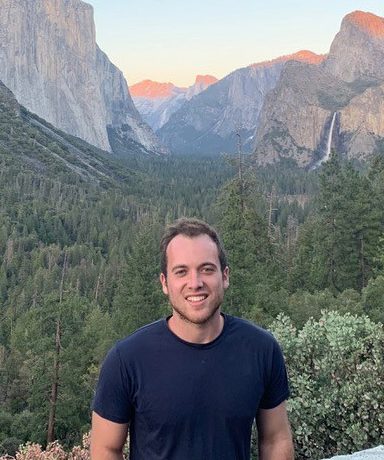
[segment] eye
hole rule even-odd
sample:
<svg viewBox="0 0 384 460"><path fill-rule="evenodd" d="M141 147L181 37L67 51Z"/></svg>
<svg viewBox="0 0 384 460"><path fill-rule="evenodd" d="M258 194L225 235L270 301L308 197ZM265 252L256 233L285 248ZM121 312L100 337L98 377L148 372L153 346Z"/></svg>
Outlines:
<svg viewBox="0 0 384 460"><path fill-rule="evenodd" d="M203 272L201 273L205 273L210 274L215 272L215 268L212 266L204 266L201 271Z"/></svg>
<svg viewBox="0 0 384 460"><path fill-rule="evenodd" d="M178 269L174 271L175 276L180 277L184 276L186 274L186 270L184 269Z"/></svg>

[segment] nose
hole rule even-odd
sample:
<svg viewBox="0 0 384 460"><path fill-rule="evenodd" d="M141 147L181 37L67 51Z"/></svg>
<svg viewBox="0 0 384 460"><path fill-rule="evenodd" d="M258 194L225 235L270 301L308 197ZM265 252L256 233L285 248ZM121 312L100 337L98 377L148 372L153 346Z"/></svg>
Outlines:
<svg viewBox="0 0 384 460"><path fill-rule="evenodd" d="M199 272L200 271L194 271L192 270L189 275L188 282L188 288L192 290L197 290L203 287L203 283L201 275Z"/></svg>

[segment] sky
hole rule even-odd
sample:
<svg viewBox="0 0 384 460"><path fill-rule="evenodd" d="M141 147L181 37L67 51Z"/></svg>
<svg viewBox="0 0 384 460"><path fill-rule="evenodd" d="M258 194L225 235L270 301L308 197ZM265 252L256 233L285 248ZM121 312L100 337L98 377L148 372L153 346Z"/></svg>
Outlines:
<svg viewBox="0 0 384 460"><path fill-rule="evenodd" d="M239 68L305 49L321 54L327 53L345 15L356 10L368 11L384 18L384 2L379 0L192 0L87 0L94 8L97 43L110 59L124 74L129 85L148 79L160 82L171 82L178 86L189 86L193 84L196 76L209 74L221 78Z"/></svg>

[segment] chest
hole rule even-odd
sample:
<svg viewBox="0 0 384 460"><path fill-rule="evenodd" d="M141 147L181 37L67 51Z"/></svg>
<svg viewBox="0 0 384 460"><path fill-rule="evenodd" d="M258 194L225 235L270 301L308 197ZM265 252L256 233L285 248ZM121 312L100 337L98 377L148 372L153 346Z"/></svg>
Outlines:
<svg viewBox="0 0 384 460"><path fill-rule="evenodd" d="M240 354L238 349L223 353L218 350L209 350L193 349L182 353L167 354L160 350L156 351L149 364L137 368L135 378L135 389L133 401L135 412L135 418L139 418L151 425L178 425L190 421L203 420L218 423L235 424L242 420L252 421L256 415L260 401L264 391L264 374L263 361L253 354L247 353Z"/></svg>

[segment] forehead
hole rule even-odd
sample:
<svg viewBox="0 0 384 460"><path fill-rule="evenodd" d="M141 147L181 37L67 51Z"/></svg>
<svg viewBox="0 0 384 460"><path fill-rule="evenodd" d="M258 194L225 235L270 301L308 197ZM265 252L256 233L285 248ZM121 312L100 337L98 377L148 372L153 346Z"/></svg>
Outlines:
<svg viewBox="0 0 384 460"><path fill-rule="evenodd" d="M170 241L166 251L167 257L167 266L170 267L177 265L199 265L203 263L211 263L219 265L219 260L218 249L215 243L208 235L205 234L194 237L190 237L183 235L178 235Z"/></svg>

